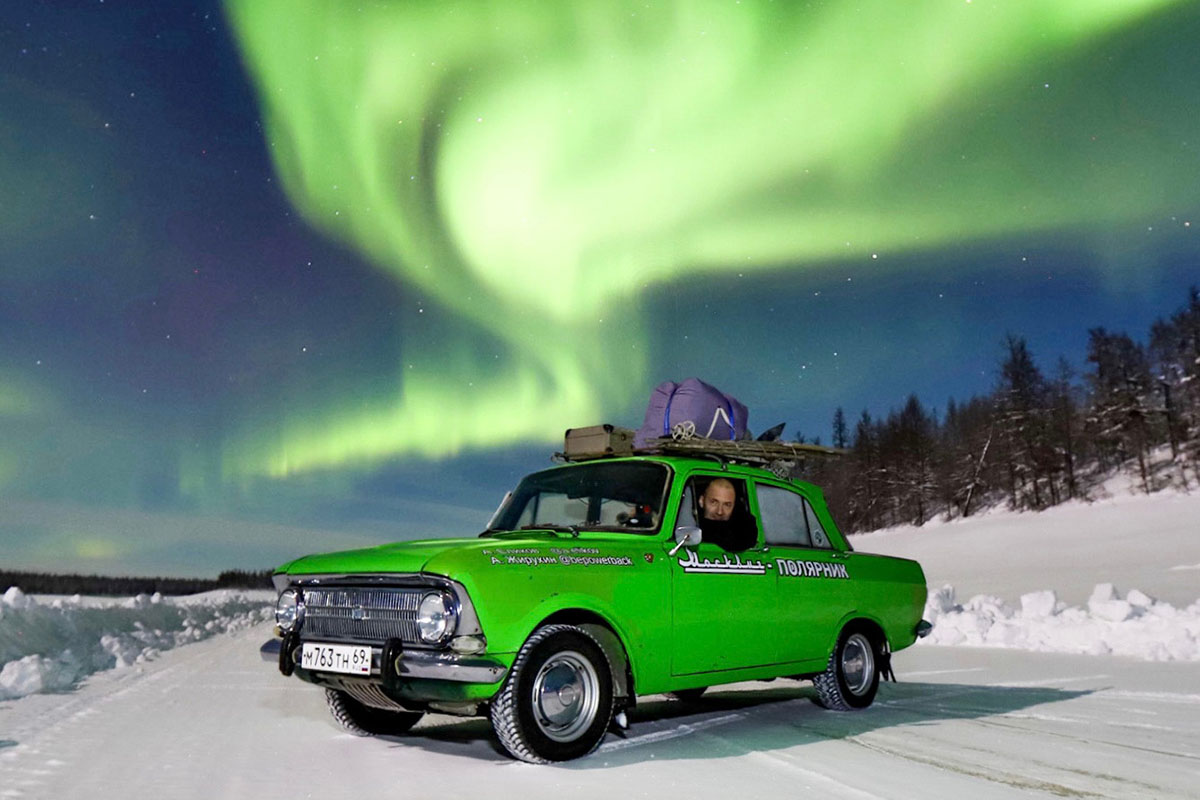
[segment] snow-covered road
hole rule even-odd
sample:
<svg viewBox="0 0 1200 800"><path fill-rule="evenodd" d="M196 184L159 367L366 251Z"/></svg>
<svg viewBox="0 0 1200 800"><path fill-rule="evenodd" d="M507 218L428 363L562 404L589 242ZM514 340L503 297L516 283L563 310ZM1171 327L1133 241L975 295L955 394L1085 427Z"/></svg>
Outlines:
<svg viewBox="0 0 1200 800"><path fill-rule="evenodd" d="M320 690L285 678L259 659L257 646L271 634L266 624L169 651L139 668L98 673L72 693L35 695L0 704L0 798L120 797L199 798L315 797L656 797L666 794L697 799L809 795L836 798L1024 797L1193 798L1200 796L1200 664L921 645L896 655L900 684L883 686L877 704L865 712L835 715L810 704L811 684L784 681L719 688L691 707L659 697L642 699L625 739L611 734L597 754L565 766L539 767L513 762L498 751L486 721L430 716L405 737L358 739L339 732L328 718Z"/></svg>

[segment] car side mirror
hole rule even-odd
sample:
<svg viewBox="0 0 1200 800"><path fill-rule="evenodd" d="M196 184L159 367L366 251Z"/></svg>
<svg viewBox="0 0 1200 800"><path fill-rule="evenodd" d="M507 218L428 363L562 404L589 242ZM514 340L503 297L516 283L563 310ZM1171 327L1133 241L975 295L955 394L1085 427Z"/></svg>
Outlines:
<svg viewBox="0 0 1200 800"><path fill-rule="evenodd" d="M674 556L679 549L684 546L692 546L699 545L702 540L702 532L700 528L695 526L680 526L676 528L674 536L676 543L675 547L669 552L669 556Z"/></svg>

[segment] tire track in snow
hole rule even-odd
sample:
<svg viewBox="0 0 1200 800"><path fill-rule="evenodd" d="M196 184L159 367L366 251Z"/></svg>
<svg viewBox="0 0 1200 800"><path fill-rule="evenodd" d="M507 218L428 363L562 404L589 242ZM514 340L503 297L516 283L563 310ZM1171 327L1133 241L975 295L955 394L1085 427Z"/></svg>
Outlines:
<svg viewBox="0 0 1200 800"><path fill-rule="evenodd" d="M1200 754L1152 748L1094 737L1081 736L1045 729L1032 730L1028 727L997 721L1004 718L1019 719L1039 719L1038 715L1023 715L1019 712L999 712L994 709L957 704L950 706L935 705L929 702L960 696L982 693L988 687L980 687L974 690L968 689L955 692L937 694L930 698L886 700L881 705L931 720L943 719L950 714L960 715L964 712L979 715L975 718L962 718L962 722L985 727L997 727L1076 741L1088 745L1100 744L1122 749L1190 760L1200 760ZM1074 718L1057 715L1045 715L1040 721L1052 721L1092 727L1096 727L1097 719L1093 717ZM1102 724L1107 727L1115 726L1107 714ZM1164 731L1175 732L1179 730L1177 726L1161 726Z"/></svg>
<svg viewBox="0 0 1200 800"><path fill-rule="evenodd" d="M990 782L1004 785L1023 791L1042 791L1062 797L1094 797L1100 796L1091 791L1072 788L1063 784L1028 777L1011 772L996 770L986 770L978 765L968 765L954 762L945 758L937 758L893 747L887 747L858 737L847 740L851 743L871 751L892 757L942 770L947 770L966 777L986 780Z"/></svg>
<svg viewBox="0 0 1200 800"><path fill-rule="evenodd" d="M747 714L743 713L736 713L692 723L681 723L668 730L661 730L606 742L599 747L597 752L603 754L621 751L629 748L662 742L694 734L704 729L726 724L746 718Z"/></svg>

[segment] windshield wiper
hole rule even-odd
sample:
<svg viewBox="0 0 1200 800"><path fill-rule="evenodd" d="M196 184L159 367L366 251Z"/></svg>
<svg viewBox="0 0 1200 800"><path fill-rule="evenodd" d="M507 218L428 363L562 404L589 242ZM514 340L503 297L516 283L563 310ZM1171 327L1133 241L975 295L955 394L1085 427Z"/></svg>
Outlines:
<svg viewBox="0 0 1200 800"><path fill-rule="evenodd" d="M519 530L523 531L536 530L548 530L561 533L568 533L577 538L579 535L580 525L566 525L555 523L539 523L523 526Z"/></svg>

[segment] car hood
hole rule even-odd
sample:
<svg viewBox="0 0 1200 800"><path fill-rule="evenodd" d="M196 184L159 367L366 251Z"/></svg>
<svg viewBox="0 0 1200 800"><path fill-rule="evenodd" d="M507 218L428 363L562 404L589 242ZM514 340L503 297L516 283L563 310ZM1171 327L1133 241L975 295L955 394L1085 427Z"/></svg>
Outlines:
<svg viewBox="0 0 1200 800"><path fill-rule="evenodd" d="M442 555L469 555L485 549L508 548L544 544L549 540L560 540L560 536L552 532L531 531L516 537L509 535L493 538L465 538L435 539L399 542L368 548L308 555L283 565L276 571L290 575L341 574L419 573L425 571L429 562ZM434 573L443 572L435 568Z"/></svg>

